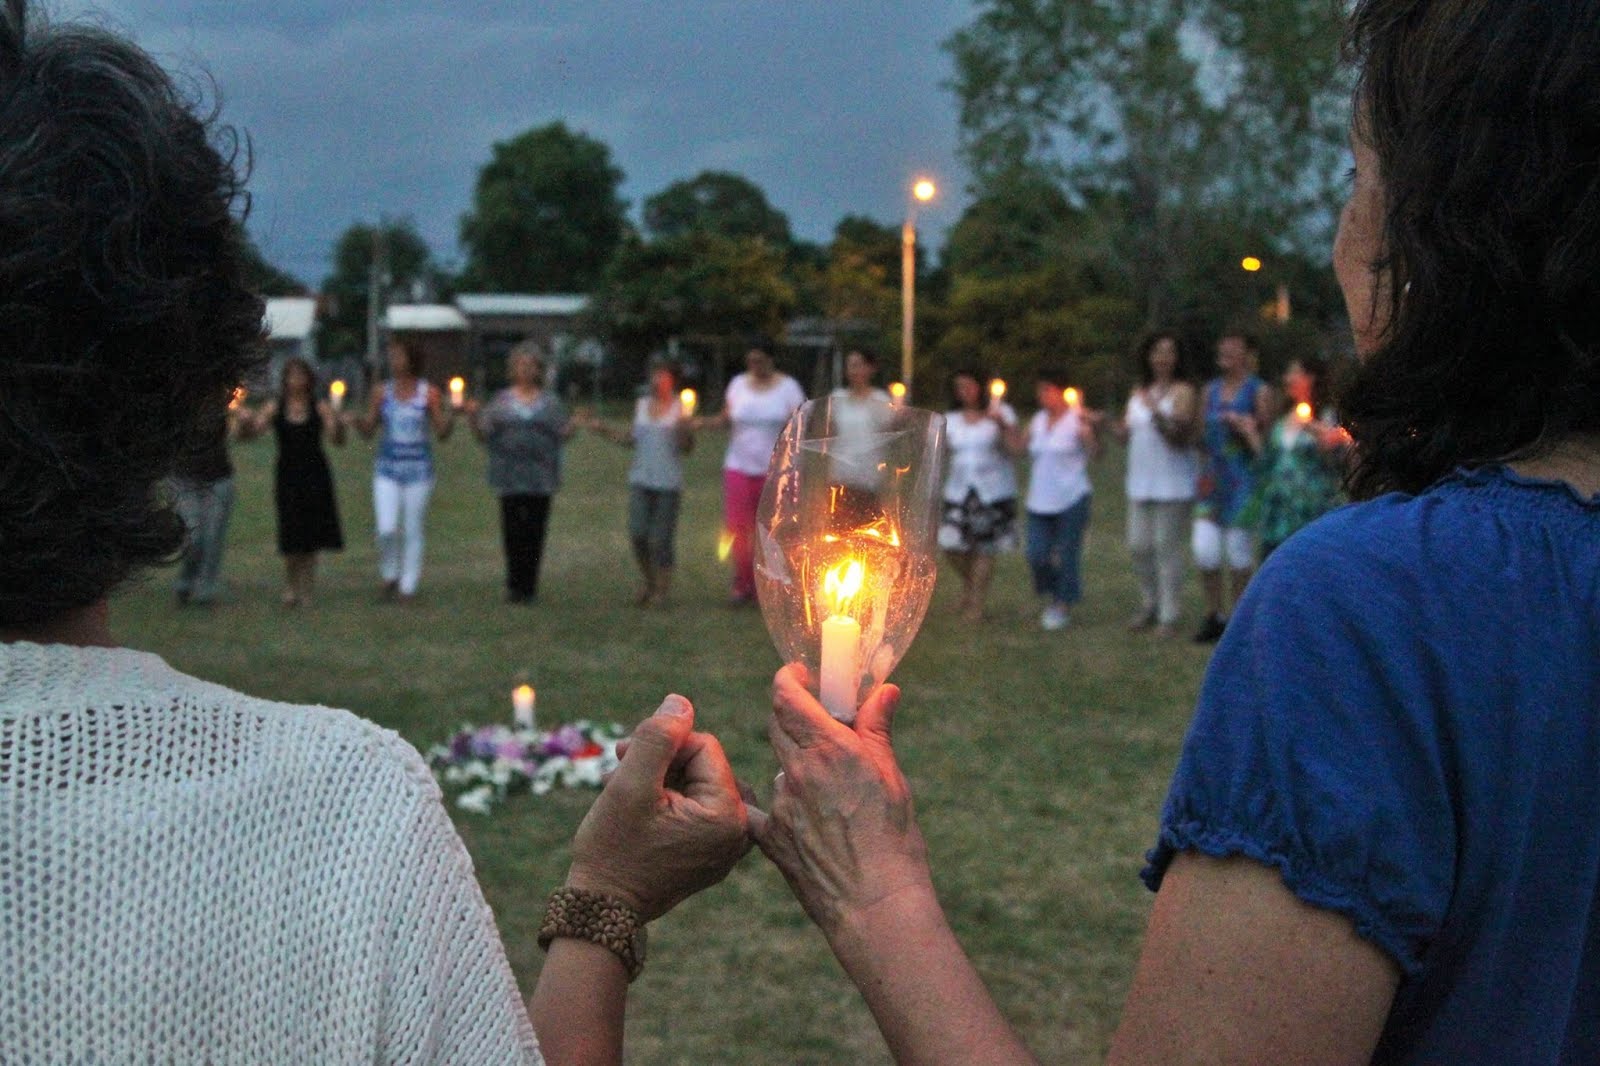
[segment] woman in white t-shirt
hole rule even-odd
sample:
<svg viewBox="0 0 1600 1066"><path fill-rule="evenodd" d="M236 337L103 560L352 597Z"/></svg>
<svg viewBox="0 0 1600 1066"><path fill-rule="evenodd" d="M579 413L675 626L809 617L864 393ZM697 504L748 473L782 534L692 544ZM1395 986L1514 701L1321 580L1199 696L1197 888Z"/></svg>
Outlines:
<svg viewBox="0 0 1600 1066"><path fill-rule="evenodd" d="M879 367L876 355L861 349L853 349L845 357L846 386L832 391L830 413L832 422L831 481L839 487L838 510L859 519L864 526L880 516L879 494L883 481L880 435L889 429L894 414L889 394L873 383Z"/></svg>
<svg viewBox="0 0 1600 1066"><path fill-rule="evenodd" d="M754 542L755 520L774 445L790 417L807 399L796 380L775 370L769 341L757 340L746 353L746 372L736 376L727 386L723 412L700 423L727 426L731 431L723 468L725 534L730 537L733 574L730 604L737 607L755 603Z"/></svg>
<svg viewBox="0 0 1600 1066"><path fill-rule="evenodd" d="M978 371L962 370L952 376L951 386L955 407L947 416L946 437L950 460L943 491L943 518L937 539L963 583L959 612L967 621L981 621L996 554L1016 549L1017 480L1013 460L1025 446L1015 411L1002 400L987 400L987 377Z"/></svg>
<svg viewBox="0 0 1600 1066"><path fill-rule="evenodd" d="M1186 559L1186 534L1190 525L1199 473L1199 456L1195 447L1198 392L1191 379L1192 366L1179 335L1165 330L1148 336L1139 346L1138 359L1141 386L1130 396L1124 421L1116 429L1128 444L1126 481L1128 514L1127 541L1141 595L1141 606L1129 623L1129 631L1140 632L1154 628L1158 636L1169 639L1177 634Z"/></svg>
<svg viewBox="0 0 1600 1066"><path fill-rule="evenodd" d="M1027 554L1036 592L1044 603L1039 625L1049 632L1065 628L1070 622L1070 607L1081 599L1081 551L1090 516L1092 491L1087 462L1099 453L1094 416L1079 402L1068 403L1065 373L1045 368L1037 376L1037 398L1040 408L1027 425L1027 445L1032 461L1026 505L1028 517Z"/></svg>

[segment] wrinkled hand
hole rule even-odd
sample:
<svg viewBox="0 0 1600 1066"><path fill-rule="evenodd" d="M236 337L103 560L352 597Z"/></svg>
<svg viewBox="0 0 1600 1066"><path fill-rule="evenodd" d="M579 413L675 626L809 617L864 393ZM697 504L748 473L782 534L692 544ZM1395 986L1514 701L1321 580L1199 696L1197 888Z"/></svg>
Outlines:
<svg viewBox="0 0 1600 1066"><path fill-rule="evenodd" d="M750 831L763 852L779 867L804 910L830 938L845 920L906 889L931 889L924 841L915 821L910 790L892 752L890 730L900 693L894 685L879 686L860 709L853 729L831 718L808 690L804 668L790 665L777 673L774 684L774 710L768 733L782 767L769 814L749 805Z"/></svg>
<svg viewBox="0 0 1600 1066"><path fill-rule="evenodd" d="M570 887L605 893L629 903L647 921L662 916L687 897L722 880L751 846L746 811L730 766L715 736L693 732L693 707L683 696L668 696L657 711L635 729L618 766L579 827L573 843L573 863L567 882Z"/></svg>

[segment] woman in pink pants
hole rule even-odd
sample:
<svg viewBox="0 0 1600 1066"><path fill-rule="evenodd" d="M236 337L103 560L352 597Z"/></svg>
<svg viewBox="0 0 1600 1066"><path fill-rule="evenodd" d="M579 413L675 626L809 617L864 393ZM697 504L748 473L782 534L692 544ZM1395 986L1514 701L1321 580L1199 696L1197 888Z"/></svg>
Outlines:
<svg viewBox="0 0 1600 1066"><path fill-rule="evenodd" d="M731 431L724 464L724 526L732 541L731 554L734 569L730 605L741 606L755 602L753 539L756 514L774 445L792 414L807 400L796 380L776 370L771 355L772 345L766 340L755 340L746 354L746 372L735 376L726 389L723 412L701 423L729 427Z"/></svg>

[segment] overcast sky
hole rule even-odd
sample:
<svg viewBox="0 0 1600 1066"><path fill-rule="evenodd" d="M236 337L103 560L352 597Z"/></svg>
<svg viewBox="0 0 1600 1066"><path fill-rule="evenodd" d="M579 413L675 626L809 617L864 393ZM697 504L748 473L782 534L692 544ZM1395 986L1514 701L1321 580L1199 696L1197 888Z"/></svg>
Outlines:
<svg viewBox="0 0 1600 1066"><path fill-rule="evenodd" d="M948 194L926 216L925 232L934 238L958 215L965 176L956 163L956 105L942 84L950 70L940 43L972 16L968 0L395 0L377 4L306 0L247 3L224 0L53 0L57 16L89 13L135 39L173 69L212 75L220 87L226 119L248 131L255 149L253 233L270 259L314 286L326 275L332 241L349 224L383 215L412 217L441 261L458 264L458 217L469 208L472 183L493 142L557 119L604 141L626 177L622 192L635 216L643 198L705 169L735 170L759 184L801 238L825 241L839 217L853 212L897 224L911 174L925 170L940 179Z"/></svg>

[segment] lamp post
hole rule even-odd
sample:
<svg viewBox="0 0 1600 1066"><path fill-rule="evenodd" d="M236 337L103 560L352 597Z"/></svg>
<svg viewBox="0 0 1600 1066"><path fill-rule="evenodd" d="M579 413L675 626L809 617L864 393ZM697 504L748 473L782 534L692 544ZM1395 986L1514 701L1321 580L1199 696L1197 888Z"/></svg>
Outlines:
<svg viewBox="0 0 1600 1066"><path fill-rule="evenodd" d="M937 193L936 183L926 178L920 178L911 186L911 196L902 232L902 357L901 380L909 395L913 384L914 352L914 332L916 212L919 204L930 202Z"/></svg>

